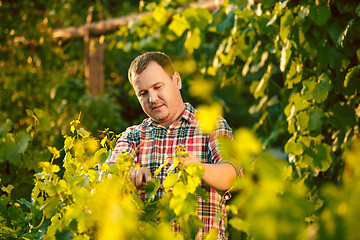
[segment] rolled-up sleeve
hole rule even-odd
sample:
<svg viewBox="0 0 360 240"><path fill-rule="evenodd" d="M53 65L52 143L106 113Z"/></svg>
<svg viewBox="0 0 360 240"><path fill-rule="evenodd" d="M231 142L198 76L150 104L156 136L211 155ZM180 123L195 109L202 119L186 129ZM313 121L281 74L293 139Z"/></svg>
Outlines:
<svg viewBox="0 0 360 240"><path fill-rule="evenodd" d="M242 167L239 162L235 162L229 159L225 159L222 155L220 149L219 139L224 138L228 140L233 140L233 136L231 127L228 124L225 119L222 118L218 120L216 129L210 136L209 145L208 150L209 148L208 156L212 163L216 164L217 163L228 163L232 165L235 169L238 177L243 175Z"/></svg>

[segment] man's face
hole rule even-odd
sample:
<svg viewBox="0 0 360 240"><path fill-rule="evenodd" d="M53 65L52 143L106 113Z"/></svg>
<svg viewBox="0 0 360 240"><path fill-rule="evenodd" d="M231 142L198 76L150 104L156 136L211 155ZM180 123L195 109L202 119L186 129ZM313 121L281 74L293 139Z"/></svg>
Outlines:
<svg viewBox="0 0 360 240"><path fill-rule="evenodd" d="M181 80L180 76L176 71L172 77L166 72L163 69L158 63L152 61L139 75L133 82L133 87L140 103L145 113L154 121L163 126L168 126L178 118L184 110L185 106L182 99L180 91L181 87Z"/></svg>

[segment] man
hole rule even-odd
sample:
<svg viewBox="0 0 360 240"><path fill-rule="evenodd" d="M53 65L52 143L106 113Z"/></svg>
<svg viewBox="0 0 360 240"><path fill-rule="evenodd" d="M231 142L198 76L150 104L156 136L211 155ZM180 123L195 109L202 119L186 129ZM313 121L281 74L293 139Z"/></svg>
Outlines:
<svg viewBox="0 0 360 240"><path fill-rule="evenodd" d="M143 181L150 181L155 172L166 160L175 156L176 145L184 145L190 156L183 159L186 166L192 162L203 166L205 170L202 180L210 187L205 188L209 194L210 201L207 202L199 198L198 214L204 224L204 228L199 230L199 236L208 233L210 229L215 228L219 229L219 239L225 239L225 197L219 194L217 190L226 190L230 188L233 181L240 172L240 168L221 158L217 142L217 136L232 138L232 132L225 120L221 118L217 124L217 129L210 135L204 133L199 129L196 117L196 110L188 103L184 103L180 91L182 83L179 73L175 71L169 57L163 53L157 52L149 52L139 56L132 62L128 73L130 81L143 110L149 117L139 125L129 127L119 138L109 163L116 162L120 153L128 152L140 168L133 168L129 178L139 189L144 185ZM156 176L162 185L170 164L161 170L160 174ZM215 216L220 210L224 213L223 217L219 222L214 221ZM163 192L159 191L156 195L161 196Z"/></svg>

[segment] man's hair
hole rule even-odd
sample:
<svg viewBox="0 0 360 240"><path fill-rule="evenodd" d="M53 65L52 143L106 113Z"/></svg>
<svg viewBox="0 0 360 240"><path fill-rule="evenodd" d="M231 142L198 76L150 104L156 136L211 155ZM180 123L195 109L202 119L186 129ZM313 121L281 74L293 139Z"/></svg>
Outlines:
<svg viewBox="0 0 360 240"><path fill-rule="evenodd" d="M175 71L172 63L170 58L164 53L160 52L147 52L135 58L131 64L128 71L128 77L131 84L133 84L133 82L149 64L149 63L153 61L159 64L164 70L166 72L171 76L173 75Z"/></svg>

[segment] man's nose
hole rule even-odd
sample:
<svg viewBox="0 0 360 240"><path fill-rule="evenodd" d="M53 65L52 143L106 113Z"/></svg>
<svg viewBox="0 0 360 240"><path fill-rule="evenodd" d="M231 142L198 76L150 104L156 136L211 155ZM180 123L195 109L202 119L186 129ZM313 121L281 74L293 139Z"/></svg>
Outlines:
<svg viewBox="0 0 360 240"><path fill-rule="evenodd" d="M149 92L149 102L152 103L156 102L158 98L157 93L153 91L151 92Z"/></svg>

